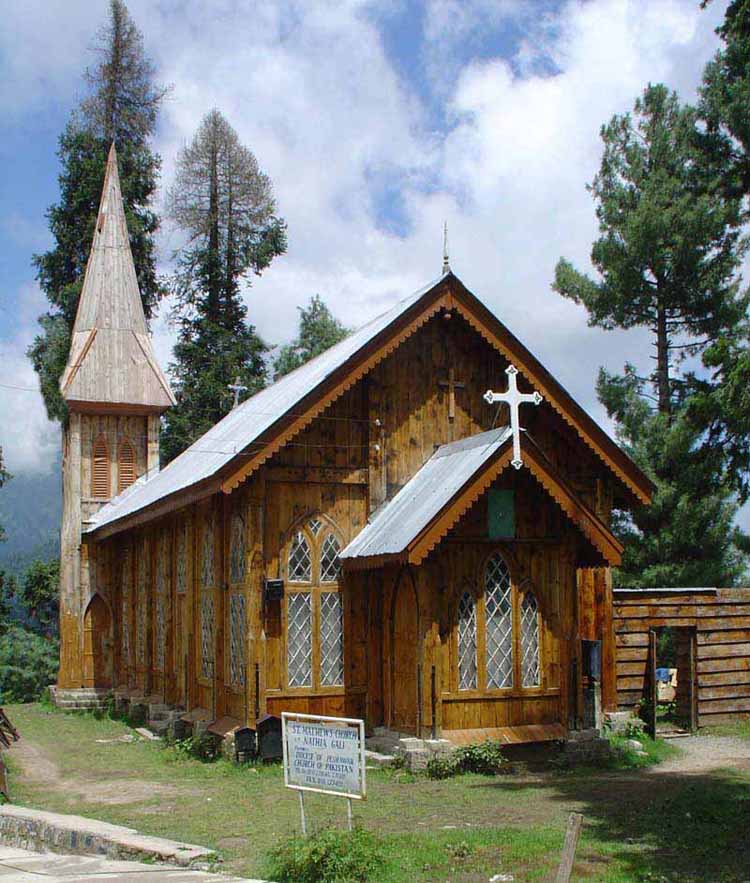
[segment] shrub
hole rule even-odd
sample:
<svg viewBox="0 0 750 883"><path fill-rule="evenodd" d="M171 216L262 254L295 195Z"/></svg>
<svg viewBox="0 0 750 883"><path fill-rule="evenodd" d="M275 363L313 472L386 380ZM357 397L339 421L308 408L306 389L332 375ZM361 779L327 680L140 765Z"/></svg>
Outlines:
<svg viewBox="0 0 750 883"><path fill-rule="evenodd" d="M487 775L494 775L498 773L506 760L502 753L502 746L500 742L492 740L488 740L459 747L453 755L458 766L462 772L470 772Z"/></svg>
<svg viewBox="0 0 750 883"><path fill-rule="evenodd" d="M377 879L376 875L384 863L380 842L370 833L358 828L351 832L327 829L306 837L294 836L269 852L269 866L266 876L280 883L364 883L369 880Z"/></svg>
<svg viewBox="0 0 750 883"><path fill-rule="evenodd" d="M457 774L460 771L457 763L453 755L435 755L428 760L426 768L426 773L429 778L437 780L446 779Z"/></svg>
<svg viewBox="0 0 750 883"><path fill-rule="evenodd" d="M56 639L43 637L18 626L12 626L0 639L0 704L22 703L36 701L57 677L59 657L59 645Z"/></svg>
<svg viewBox="0 0 750 883"><path fill-rule="evenodd" d="M168 746L172 748L179 759L195 759L205 762L211 762L217 759L219 752L219 744L217 738L205 731L182 739L167 741Z"/></svg>

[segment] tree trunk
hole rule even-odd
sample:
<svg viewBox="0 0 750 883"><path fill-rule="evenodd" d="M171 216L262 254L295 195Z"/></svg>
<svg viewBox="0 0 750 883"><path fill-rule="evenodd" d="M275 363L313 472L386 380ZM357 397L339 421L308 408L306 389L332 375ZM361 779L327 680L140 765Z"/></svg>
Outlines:
<svg viewBox="0 0 750 883"><path fill-rule="evenodd" d="M657 366L656 379L659 413L669 417L671 413L671 402L669 368L669 342L666 310L661 302L657 305Z"/></svg>
<svg viewBox="0 0 750 883"><path fill-rule="evenodd" d="M221 281L219 271L219 211L218 172L218 133L215 129L212 133L212 141L210 151L210 184L209 207L209 228L207 281L208 285L208 317L210 322L215 322L220 313Z"/></svg>

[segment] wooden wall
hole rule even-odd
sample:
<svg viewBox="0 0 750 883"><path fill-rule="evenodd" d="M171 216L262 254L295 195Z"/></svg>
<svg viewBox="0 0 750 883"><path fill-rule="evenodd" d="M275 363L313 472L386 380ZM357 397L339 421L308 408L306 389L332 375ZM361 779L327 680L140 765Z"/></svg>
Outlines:
<svg viewBox="0 0 750 883"><path fill-rule="evenodd" d="M614 612L617 654L617 688L618 704L621 709L632 709L647 692L648 629L668 626L695 628L697 665L698 725L702 727L750 716L750 589L672 590L614 590Z"/></svg>

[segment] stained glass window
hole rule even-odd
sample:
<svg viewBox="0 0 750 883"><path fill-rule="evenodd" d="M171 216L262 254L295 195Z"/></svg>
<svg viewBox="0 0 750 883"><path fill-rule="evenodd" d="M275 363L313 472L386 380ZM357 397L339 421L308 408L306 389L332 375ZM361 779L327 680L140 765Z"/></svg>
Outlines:
<svg viewBox="0 0 750 883"><path fill-rule="evenodd" d="M288 579L293 582L310 582L312 578L312 562L310 546L306 537L302 531L298 531L294 536L289 550L288 563Z"/></svg>
<svg viewBox="0 0 750 883"><path fill-rule="evenodd" d="M336 592L323 592L320 596L320 681L323 686L343 686L343 606L340 594Z"/></svg>
<svg viewBox="0 0 750 883"><path fill-rule="evenodd" d="M340 562L339 558L340 546L335 536L332 533L327 535L322 545L321 550L320 570L322 582L334 582L338 579L340 568Z"/></svg>
<svg viewBox="0 0 750 883"><path fill-rule="evenodd" d="M296 592L288 595L287 621L287 667L288 683L290 687L312 687L312 597L310 592Z"/></svg>
<svg viewBox="0 0 750 883"><path fill-rule="evenodd" d="M510 574L506 563L500 554L495 554L486 563L484 578L484 593L486 632L486 656L487 688L511 687L513 683L513 674L512 595Z"/></svg>
<svg viewBox="0 0 750 883"><path fill-rule="evenodd" d="M246 629L245 606L245 595L241 593L233 593L230 597L230 683L241 687L245 685L245 639Z"/></svg>
<svg viewBox="0 0 750 883"><path fill-rule="evenodd" d="M460 600L458 608L458 659L459 689L477 689L477 624L476 607L473 597L469 592L465 592Z"/></svg>
<svg viewBox="0 0 750 883"><path fill-rule="evenodd" d="M232 518L231 538L230 549L230 574L231 582L235 584L244 582L246 565L246 539L245 522L239 513L235 513Z"/></svg>
<svg viewBox="0 0 750 883"><path fill-rule="evenodd" d="M521 606L521 661L522 683L524 687L540 686L539 627L539 621L537 601L533 593L528 591L524 594Z"/></svg>

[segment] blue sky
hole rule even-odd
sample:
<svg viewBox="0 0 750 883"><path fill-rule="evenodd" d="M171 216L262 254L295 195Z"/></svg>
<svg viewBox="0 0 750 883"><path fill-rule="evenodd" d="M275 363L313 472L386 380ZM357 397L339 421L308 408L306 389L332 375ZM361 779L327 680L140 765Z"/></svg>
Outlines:
<svg viewBox="0 0 750 883"><path fill-rule="evenodd" d="M550 279L560 254L585 268L596 229L593 206L584 186L596 172L600 155L599 126L614 113L627 111L648 81L664 81L692 100L705 62L719 47L714 31L726 4L718 0L702 12L696 0L353 0L348 2L216 0L129 0L162 81L174 85L161 116L155 146L163 158L162 185L170 184L177 150L192 136L203 114L215 106L224 112L274 182L279 211L289 224L289 250L246 293L251 318L271 344L289 339L295 331L296 307L318 291L344 321L355 326L435 277L440 270L443 221L449 221L452 268L544 362L594 417L607 424L593 391L599 365L618 371L626 358L648 364L647 340L638 332L605 332L587 327L585 312L550 292ZM0 141L0 355L5 369L0 382L35 389L36 379L24 355L45 302L35 283L30 256L49 244L44 211L57 197L56 139L83 91L81 76L97 24L105 18L106 0L29 0L6 6L0 43L2 137ZM49 469L60 444L57 429L46 420L38 392L0 388L0 440L12 472ZM152 326L157 354L167 364L173 339L162 310ZM178 235L165 225L158 240L161 265L165 269Z"/></svg>

